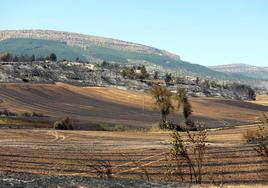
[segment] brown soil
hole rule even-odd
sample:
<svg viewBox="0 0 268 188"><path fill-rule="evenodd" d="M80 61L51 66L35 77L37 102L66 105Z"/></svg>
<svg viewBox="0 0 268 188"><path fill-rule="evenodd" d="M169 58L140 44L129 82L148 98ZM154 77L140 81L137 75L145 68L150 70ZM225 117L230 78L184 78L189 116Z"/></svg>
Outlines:
<svg viewBox="0 0 268 188"><path fill-rule="evenodd" d="M165 179L165 165L164 161L169 147L169 133L131 132L105 132L83 131L65 131L43 130L18 130L2 129L0 133L0 158L1 162L0 167L0 171L26 172L31 173L52 175L95 176L91 169L88 165L94 160L94 164L98 165L98 161L106 160L111 162L114 177L121 178L146 178L143 170L133 163L132 160L139 161L139 165L144 166L148 172L150 180L161 180ZM268 173L267 162L260 157L253 149L254 145L247 145L243 139L242 134L245 128L234 128L226 130L212 130L208 132L208 151L205 159L204 182L211 184L212 183L268 183L267 178Z"/></svg>
<svg viewBox="0 0 268 188"><path fill-rule="evenodd" d="M152 109L153 103L152 97L147 93L145 93L108 88L103 88L89 87L83 88L61 83L53 84L2 84L0 86L1 91L0 96L1 101L0 105L0 109L8 109L19 113L28 112L39 112L51 117L55 120L68 116L72 118L76 128L85 129L92 129L102 122L114 124L124 124L136 127L148 128L152 125L160 121L160 113ZM268 111L268 107L262 105L245 102L204 97L190 98L193 109L193 119L205 122L208 127L217 127L238 124L242 124L255 121L260 117L262 113ZM170 120L176 121L183 118L176 112L170 115Z"/></svg>

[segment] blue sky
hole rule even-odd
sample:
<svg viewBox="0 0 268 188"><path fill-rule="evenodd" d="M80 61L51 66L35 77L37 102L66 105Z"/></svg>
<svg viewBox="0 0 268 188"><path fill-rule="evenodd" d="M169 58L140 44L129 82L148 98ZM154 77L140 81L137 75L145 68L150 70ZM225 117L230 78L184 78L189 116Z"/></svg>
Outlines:
<svg viewBox="0 0 268 188"><path fill-rule="evenodd" d="M268 0L262 0L170 0L0 0L1 7L0 16L0 29L49 29L74 32L109 37L143 44L167 50L177 54L184 60L204 65L211 65L235 63L244 63L262 66L268 66Z"/></svg>

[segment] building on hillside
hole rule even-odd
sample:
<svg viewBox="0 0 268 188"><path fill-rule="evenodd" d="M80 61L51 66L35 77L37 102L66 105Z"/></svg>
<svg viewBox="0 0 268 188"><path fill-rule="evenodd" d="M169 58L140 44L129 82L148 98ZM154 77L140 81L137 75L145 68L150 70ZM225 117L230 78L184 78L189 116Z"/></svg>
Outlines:
<svg viewBox="0 0 268 188"><path fill-rule="evenodd" d="M141 69L136 69L134 70L136 74L141 74Z"/></svg>
<svg viewBox="0 0 268 188"><path fill-rule="evenodd" d="M92 70L96 70L96 65L94 64L86 64L84 65L87 69Z"/></svg>

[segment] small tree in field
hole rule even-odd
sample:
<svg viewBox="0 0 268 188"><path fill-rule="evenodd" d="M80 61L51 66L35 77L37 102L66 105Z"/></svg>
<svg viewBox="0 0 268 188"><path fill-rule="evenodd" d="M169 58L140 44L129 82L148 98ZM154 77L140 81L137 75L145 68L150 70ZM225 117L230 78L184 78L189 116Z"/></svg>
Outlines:
<svg viewBox="0 0 268 188"><path fill-rule="evenodd" d="M187 96L186 90L181 88L178 88L177 91L177 96L176 94L175 99L177 102L177 108L180 112L181 109L183 111L183 115L185 120L185 124L190 126L194 126L192 121L189 120L189 117L192 113L192 109Z"/></svg>
<svg viewBox="0 0 268 188"><path fill-rule="evenodd" d="M167 116L173 108L171 101L171 98L172 94L166 87L160 86L157 85L152 88L151 91L155 100L155 104L158 109L160 110L163 124L166 124L167 118Z"/></svg>

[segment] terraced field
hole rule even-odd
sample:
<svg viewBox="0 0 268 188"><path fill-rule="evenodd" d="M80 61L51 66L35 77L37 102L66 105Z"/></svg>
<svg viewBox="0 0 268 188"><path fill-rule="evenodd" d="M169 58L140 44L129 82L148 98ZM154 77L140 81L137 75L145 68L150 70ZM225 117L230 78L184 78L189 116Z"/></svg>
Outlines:
<svg viewBox="0 0 268 188"><path fill-rule="evenodd" d="M133 130L122 132L98 131L84 131L89 129L93 130L100 123L124 124L137 128L149 128L154 123L159 122L160 118L159 113L152 109L153 102L150 94L109 88L82 88L60 83L54 85L46 84L0 84L0 108L20 113L25 112L40 112L50 117L31 119L12 119L12 120L1 118L0 145L0 186L3 182L22 183L21 177L32 177L43 175L49 179L65 175L64 177L72 177L72 181L80 181L82 177L96 177L98 168L104 164L108 167L110 175L116 178L144 179L153 181L178 180L181 176L185 177L184 182L189 182L188 170L182 171L177 178L166 176L166 157L169 150L170 132L150 132ZM208 130L208 138L207 142L208 150L206 155L203 176L203 182L210 184L259 184L268 185L268 161L263 159L255 152L253 144L247 144L243 139L243 133L248 129L255 129L256 125L248 123L257 121L262 113L268 112L268 106L262 105L267 98L262 97L258 104L215 98L189 98L194 111L194 118L205 122L208 127L215 128ZM58 131L50 129L49 123L44 120L52 121L66 116L71 117L76 129L85 129L86 130ZM175 111L169 117L174 120L179 120L179 113ZM16 130L7 128L7 124L16 124ZM9 179L5 178L5 173L15 173ZM38 181L30 178L29 182ZM235 126L237 124L242 126Z"/></svg>
<svg viewBox="0 0 268 188"><path fill-rule="evenodd" d="M15 130L3 129L0 133L0 158L1 162L0 167L0 171L7 171L24 172L40 174L45 174L53 176L63 175L74 176L97 176L90 164L99 165L103 162L110 162L112 175L117 178L142 178L157 181L166 179L165 172L165 160L169 146L169 133L137 132L111 132L77 131L30 130ZM246 129L242 127L225 130L212 130L208 132L208 150L205 159L204 182L209 184L218 183L268 183L268 163L258 156L254 150L252 145L245 144L242 138L242 133ZM144 169L146 169L148 177L145 176ZM186 182L190 179L185 178Z"/></svg>

